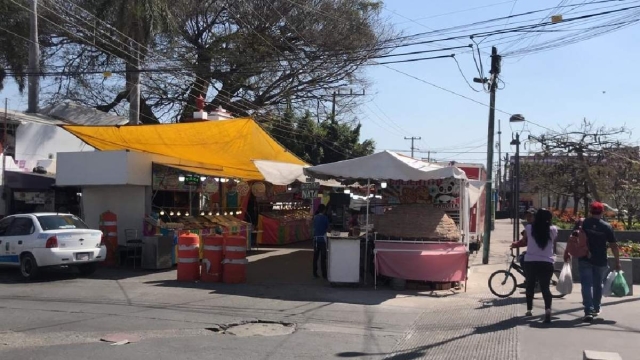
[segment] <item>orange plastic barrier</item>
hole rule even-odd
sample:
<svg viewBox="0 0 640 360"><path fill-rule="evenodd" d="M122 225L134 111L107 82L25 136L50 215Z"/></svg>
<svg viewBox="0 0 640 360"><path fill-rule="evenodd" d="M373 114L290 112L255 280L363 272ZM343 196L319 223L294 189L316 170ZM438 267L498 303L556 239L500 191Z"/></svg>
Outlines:
<svg viewBox="0 0 640 360"><path fill-rule="evenodd" d="M204 282L220 282L222 279L222 269L224 236L208 235L203 237L203 257L201 269L201 280Z"/></svg>
<svg viewBox="0 0 640 360"><path fill-rule="evenodd" d="M229 235L224 237L224 259L246 259L246 246L247 242L245 237L241 236L233 235Z"/></svg>
<svg viewBox="0 0 640 360"><path fill-rule="evenodd" d="M223 282L229 284L243 283L246 282L246 267L248 262L247 259L225 259L223 262Z"/></svg>
<svg viewBox="0 0 640 360"><path fill-rule="evenodd" d="M198 235L186 232L188 233L181 234L178 239L178 254L177 277L177 281L196 281L200 279L199 248L199 239Z"/></svg>
<svg viewBox="0 0 640 360"><path fill-rule="evenodd" d="M108 266L116 266L116 256L118 252L117 220L117 216L114 212L107 211L100 215L99 229L103 232L103 239L107 252L105 261L100 264Z"/></svg>

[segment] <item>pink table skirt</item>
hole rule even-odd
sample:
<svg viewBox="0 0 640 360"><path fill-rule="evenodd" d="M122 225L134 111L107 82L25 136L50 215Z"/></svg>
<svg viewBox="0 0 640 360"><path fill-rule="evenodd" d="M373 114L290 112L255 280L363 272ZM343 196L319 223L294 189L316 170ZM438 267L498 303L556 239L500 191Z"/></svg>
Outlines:
<svg viewBox="0 0 640 360"><path fill-rule="evenodd" d="M375 245L376 257L376 268L377 274L400 279L411 280L441 282L450 282L465 281L467 273L467 252L463 243L399 243L376 241Z"/></svg>

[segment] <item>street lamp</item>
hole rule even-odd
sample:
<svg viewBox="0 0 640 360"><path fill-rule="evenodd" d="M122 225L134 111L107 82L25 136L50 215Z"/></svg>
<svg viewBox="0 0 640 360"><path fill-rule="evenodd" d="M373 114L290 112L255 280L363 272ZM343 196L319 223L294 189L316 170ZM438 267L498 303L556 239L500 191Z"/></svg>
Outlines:
<svg viewBox="0 0 640 360"><path fill-rule="evenodd" d="M519 236L519 220L520 198L520 156L519 152L520 146L520 133L516 131L515 137L510 144L516 146L515 159L515 165L513 171L514 176L512 176L513 186L513 198L514 216L513 240L514 242L518 240ZM515 123L526 122L525 117L521 114L515 114L510 117L510 123Z"/></svg>

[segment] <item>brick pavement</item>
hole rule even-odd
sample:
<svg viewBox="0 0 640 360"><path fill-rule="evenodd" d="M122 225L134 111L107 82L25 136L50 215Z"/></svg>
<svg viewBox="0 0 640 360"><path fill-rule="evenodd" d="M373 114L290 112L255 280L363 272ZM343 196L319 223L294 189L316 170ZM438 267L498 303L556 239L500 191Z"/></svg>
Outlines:
<svg viewBox="0 0 640 360"><path fill-rule="evenodd" d="M435 308L426 310L417 318L404 337L396 346L387 359L434 359L443 360L464 358L468 359L485 360L518 359L518 332L517 327L522 321L520 315L523 298L516 296L506 299L498 299L489 292L487 285L488 276L494 271L505 267L509 252L508 247L511 240L511 225L508 221L498 221L492 237L489 265L482 265L482 252L472 255L470 273L467 292L453 295L442 302Z"/></svg>
<svg viewBox="0 0 640 360"><path fill-rule="evenodd" d="M636 342L640 333L639 297L606 298L603 303L604 319L597 320L592 325L580 322L581 310L580 284L574 284L574 292L563 299L554 299L554 315L552 325L542 324L540 316L525 320L524 294L519 290L509 299L498 299L489 292L486 281L492 272L506 267L511 239L512 225L507 221L497 221L493 236L489 265L482 265L482 253L473 256L467 293L454 294L433 308L423 311L386 359L433 359L444 360L453 359L498 360L581 359L583 350L616 351L625 359L638 359ZM534 303L534 315L543 313L542 300L537 297Z"/></svg>

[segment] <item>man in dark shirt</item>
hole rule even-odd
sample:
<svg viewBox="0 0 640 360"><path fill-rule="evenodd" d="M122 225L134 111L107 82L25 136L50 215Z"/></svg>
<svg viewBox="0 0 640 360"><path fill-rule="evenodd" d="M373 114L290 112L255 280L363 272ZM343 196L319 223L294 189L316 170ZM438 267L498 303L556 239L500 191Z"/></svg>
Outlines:
<svg viewBox="0 0 640 360"><path fill-rule="evenodd" d="M600 311L602 296L602 288L606 273L608 272L607 245L610 247L615 258L615 270L620 270L619 250L614 233L611 225L601 218L604 211L604 205L599 202L593 202L590 207L591 217L585 219L582 223L582 228L586 235L589 251L587 256L582 258L578 259L580 278L585 316L584 321L592 321L594 316L600 315Z"/></svg>
<svg viewBox="0 0 640 360"><path fill-rule="evenodd" d="M325 213L327 207L323 204L320 204L313 219L313 242L314 246L313 269L313 276L317 279L317 266L318 258L320 258L321 269L323 278L327 280L327 237L326 235L330 225L329 220Z"/></svg>

